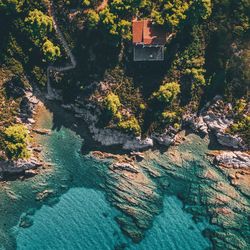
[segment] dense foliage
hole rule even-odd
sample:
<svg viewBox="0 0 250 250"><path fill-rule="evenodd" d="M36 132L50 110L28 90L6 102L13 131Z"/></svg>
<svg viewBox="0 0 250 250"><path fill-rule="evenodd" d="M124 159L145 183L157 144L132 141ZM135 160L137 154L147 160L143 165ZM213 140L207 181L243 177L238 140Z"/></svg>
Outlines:
<svg viewBox="0 0 250 250"><path fill-rule="evenodd" d="M107 110L112 116L116 116L121 105L120 101L119 96L111 92L112 93L109 93L105 99L105 106Z"/></svg>
<svg viewBox="0 0 250 250"><path fill-rule="evenodd" d="M126 132L131 133L137 136L139 136L141 133L141 129L137 119L134 117L132 117L126 120L123 120L118 123L118 128L119 128L125 131Z"/></svg>
<svg viewBox="0 0 250 250"><path fill-rule="evenodd" d="M180 85L176 82L169 82L171 83L167 83L161 86L160 87L158 91L153 93L153 95L158 101L163 102L167 104L171 103L177 96L180 92Z"/></svg>
<svg viewBox="0 0 250 250"><path fill-rule="evenodd" d="M8 158L11 159L15 160L21 158L26 158L30 155L27 149L29 137L27 128L22 125L14 125L7 127L4 131L4 138L3 147Z"/></svg>
<svg viewBox="0 0 250 250"><path fill-rule="evenodd" d="M180 127L183 113L191 111L196 112L217 94L222 95L227 102L231 102L235 107L240 99L249 104L250 62L249 30L250 24L250 2L246 0L157 0L153 1L149 0L59 0L53 2L55 14L57 18L58 25L70 46L77 62L77 68L73 71L58 75L52 84L62 87L64 97L71 102L77 96L96 100L103 113L103 126L110 126L136 134L142 133L146 134L156 130L161 130L171 126L176 128ZM0 22L6 24L0 31L0 61L3 69L9 71L2 77L8 79L7 75L18 75L22 81L29 79L43 87L46 83L46 71L48 63L57 63L68 60L65 55L53 28L53 20L49 6L52 1L46 0L39 1L23 0L0 0ZM132 39L131 26L133 18L141 19L146 18L166 29L169 40L166 46L165 61L161 63L135 63L132 59ZM234 123L230 129L230 133L239 133L243 136L248 133L249 119L247 105L242 113L235 110ZM107 91L84 92L86 86L96 81L104 80L108 82ZM11 114L6 110L3 114Z"/></svg>
<svg viewBox="0 0 250 250"><path fill-rule="evenodd" d="M55 61L57 57L60 57L61 53L60 54L60 49L59 47L54 45L51 41L47 39L44 43L42 47L43 52L45 56L48 61Z"/></svg>

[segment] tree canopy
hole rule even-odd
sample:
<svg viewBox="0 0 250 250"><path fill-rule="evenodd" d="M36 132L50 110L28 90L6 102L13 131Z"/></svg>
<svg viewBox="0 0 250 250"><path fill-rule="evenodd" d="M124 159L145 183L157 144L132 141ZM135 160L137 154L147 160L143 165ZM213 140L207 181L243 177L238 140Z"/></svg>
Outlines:
<svg viewBox="0 0 250 250"><path fill-rule="evenodd" d="M161 86L160 87L158 91L153 93L153 96L159 101L168 104L172 102L180 92L180 87L179 83L175 82L174 82L165 83L165 84Z"/></svg>
<svg viewBox="0 0 250 250"><path fill-rule="evenodd" d="M60 49L59 47L54 45L51 41L47 39L44 43L42 47L43 52L45 56L48 61L52 61L52 62L56 60L57 57L60 57L61 54Z"/></svg>
<svg viewBox="0 0 250 250"><path fill-rule="evenodd" d="M114 116L116 114L117 114L119 107L120 109L121 103L119 97L119 96L111 92L112 93L109 93L105 99L105 106L108 111Z"/></svg>
<svg viewBox="0 0 250 250"><path fill-rule="evenodd" d="M20 12L21 10L21 8L24 2L24 0L0 0L0 11L2 10L9 14L10 13Z"/></svg>
<svg viewBox="0 0 250 250"><path fill-rule="evenodd" d="M14 125L7 127L4 131L4 142L3 140L4 145L4 149L8 158L11 159L16 160L20 158L26 158L30 155L27 149L29 137L27 128L23 125Z"/></svg>
<svg viewBox="0 0 250 250"><path fill-rule="evenodd" d="M47 37L49 32L52 32L53 28L53 24L52 17L49 16L45 14L41 11L37 9L33 10L31 10L28 15L25 19L26 26L25 27L26 29L29 33L30 34L33 41L36 45L41 45L43 42Z"/></svg>

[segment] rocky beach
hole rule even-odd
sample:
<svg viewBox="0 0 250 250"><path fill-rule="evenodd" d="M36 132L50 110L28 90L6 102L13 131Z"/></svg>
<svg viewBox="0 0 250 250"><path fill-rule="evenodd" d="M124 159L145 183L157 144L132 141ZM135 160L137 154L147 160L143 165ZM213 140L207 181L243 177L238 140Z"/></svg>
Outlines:
<svg viewBox="0 0 250 250"><path fill-rule="evenodd" d="M219 150L215 143L214 149L210 147L209 137L202 138L186 131L180 132L176 137L176 143L167 149L148 148L142 152L127 150L122 153L116 153L106 149L111 148L106 146L98 147L101 151L87 150L89 138L87 127L85 127L85 133L81 134L83 140L78 146L90 153L86 154L87 159L103 166L98 169L88 170L90 175L98 175L94 178L101 182L96 186L104 192L107 201L121 213L115 216L114 220L119 226L124 234L136 242L140 242L146 237L145 233L151 228L156 217L161 214L164 208L164 197L171 195L179 198L183 203L182 209L193 216L193 220L197 223L205 220L211 222L203 230L203 234L210 239L215 248L238 249L247 249L249 242L247 235L249 231L249 222L243 219L249 215L249 156L247 152L227 150L223 149ZM42 150L42 154L49 151L46 161L50 161L53 166L46 168L41 168L40 174L30 179L36 178L40 179L47 178L46 182L58 171L54 164L59 164L53 161L54 144L47 145L49 141L60 144L60 140L67 140L65 132L59 132L65 130L64 126L78 134L83 129L76 124L80 117L75 117L69 112L63 113L60 107L54 109L53 119L51 113L42 106L37 117L38 123L33 127L35 139L39 138L40 144L38 151ZM39 183L39 191L35 192L34 200L39 204L56 201L55 197L61 192L57 187ZM20 225L29 225L24 216ZM63 175L69 174L58 172L60 178L64 179ZM71 138L68 143L74 143L75 138ZM70 154L65 147L65 157ZM14 192L10 197L16 197ZM72 178L76 174L71 172ZM67 122L64 122L66 114ZM138 151L138 147L132 149Z"/></svg>

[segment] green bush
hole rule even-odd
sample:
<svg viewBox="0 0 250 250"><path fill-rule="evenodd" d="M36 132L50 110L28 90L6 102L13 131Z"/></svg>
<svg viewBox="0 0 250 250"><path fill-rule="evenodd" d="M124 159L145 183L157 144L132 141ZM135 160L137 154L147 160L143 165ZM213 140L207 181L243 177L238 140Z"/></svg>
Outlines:
<svg viewBox="0 0 250 250"><path fill-rule="evenodd" d="M175 82L169 82L171 83L167 83L161 86L160 87L158 91L153 93L153 97L154 97L159 101L168 104L172 102L180 92L180 87L179 83Z"/></svg>
<svg viewBox="0 0 250 250"><path fill-rule="evenodd" d="M4 10L7 14L15 12L20 12L21 10L21 8L24 2L24 0L0 0L0 10Z"/></svg>
<svg viewBox="0 0 250 250"><path fill-rule="evenodd" d="M120 129L125 131L126 132L131 133L137 136L139 136L141 133L141 128L138 121L135 117L132 117L126 120L123 120L118 123L118 128L120 128Z"/></svg>
<svg viewBox="0 0 250 250"><path fill-rule="evenodd" d="M112 92L108 94L105 99L104 102L106 110L113 116L114 116L117 114L119 107L120 109L121 103L118 95L117 95Z"/></svg>
<svg viewBox="0 0 250 250"><path fill-rule="evenodd" d="M53 21L52 17L48 16L41 11L37 9L36 9L29 12L28 17L25 18L26 28L26 29L31 36L32 40L33 41L35 45L39 46L44 43L43 42L45 39L46 41L49 32L52 32L53 28Z"/></svg>
<svg viewBox="0 0 250 250"><path fill-rule="evenodd" d="M47 61L51 61L51 62L55 61L58 57L60 57L61 54L60 49L59 47L54 45L51 41L47 39L44 43L42 47L42 50Z"/></svg>
<svg viewBox="0 0 250 250"><path fill-rule="evenodd" d="M100 20L100 18L97 12L91 9L87 11L87 16L86 14L87 22L87 26L91 29L97 28L97 26Z"/></svg>
<svg viewBox="0 0 250 250"><path fill-rule="evenodd" d="M28 131L26 127L22 125L13 125L11 126L10 126L4 130L4 141L3 139L4 149L6 154L9 159L18 160L16 159L23 158L27 158L29 157L29 153L27 148L29 139Z"/></svg>

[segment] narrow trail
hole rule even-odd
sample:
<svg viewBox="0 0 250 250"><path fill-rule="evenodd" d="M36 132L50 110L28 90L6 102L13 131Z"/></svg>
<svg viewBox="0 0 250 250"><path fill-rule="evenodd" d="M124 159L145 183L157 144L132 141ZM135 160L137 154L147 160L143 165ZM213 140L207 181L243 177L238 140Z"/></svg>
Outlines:
<svg viewBox="0 0 250 250"><path fill-rule="evenodd" d="M70 59L71 63L66 65L62 67L51 66L48 66L47 71L47 98L50 99L55 99L56 95L55 91L54 90L51 86L50 79L50 73L53 71L61 72L70 70L75 68L77 64L76 60L67 43L59 27L58 27L56 18L54 12L53 1L51 1L48 5L48 12L49 14L52 18L53 22L53 26L57 35L57 36L61 43L67 55Z"/></svg>

